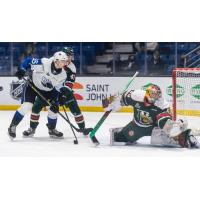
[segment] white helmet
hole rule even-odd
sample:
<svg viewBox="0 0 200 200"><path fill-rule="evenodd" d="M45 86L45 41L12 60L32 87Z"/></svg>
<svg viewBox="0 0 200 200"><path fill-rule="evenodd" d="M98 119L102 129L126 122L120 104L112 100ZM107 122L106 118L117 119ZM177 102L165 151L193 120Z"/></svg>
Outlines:
<svg viewBox="0 0 200 200"><path fill-rule="evenodd" d="M61 52L63 51L59 51L55 53L54 54L53 58L54 62L57 60L66 60L67 62L68 58L66 54L67 53Z"/></svg>

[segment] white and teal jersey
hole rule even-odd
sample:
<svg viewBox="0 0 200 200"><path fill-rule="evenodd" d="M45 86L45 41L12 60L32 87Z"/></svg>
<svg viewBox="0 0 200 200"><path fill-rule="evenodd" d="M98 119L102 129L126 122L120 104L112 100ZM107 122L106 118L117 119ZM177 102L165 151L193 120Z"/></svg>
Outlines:
<svg viewBox="0 0 200 200"><path fill-rule="evenodd" d="M25 69L26 70L30 67L32 71L32 79L35 86L41 90L46 91L51 91L54 87L57 89L58 89L63 86L67 78L67 75L65 70L63 68L60 73L53 73L51 67L52 69L52 62L53 62L52 58L48 59L49 58L36 59L32 58L28 58L22 63L21 68Z"/></svg>

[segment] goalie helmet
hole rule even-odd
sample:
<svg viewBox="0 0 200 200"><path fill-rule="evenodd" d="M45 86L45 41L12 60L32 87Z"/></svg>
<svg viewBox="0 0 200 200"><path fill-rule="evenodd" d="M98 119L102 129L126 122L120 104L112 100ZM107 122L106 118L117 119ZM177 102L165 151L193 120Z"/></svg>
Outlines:
<svg viewBox="0 0 200 200"><path fill-rule="evenodd" d="M145 97L146 97L148 102L152 104L153 103L154 103L160 98L161 98L162 95L160 87L156 85L153 84L149 86L146 90L146 92Z"/></svg>
<svg viewBox="0 0 200 200"><path fill-rule="evenodd" d="M61 51L59 51L55 53L53 57L54 62L58 60L60 60L67 61L68 59L68 58L65 52Z"/></svg>

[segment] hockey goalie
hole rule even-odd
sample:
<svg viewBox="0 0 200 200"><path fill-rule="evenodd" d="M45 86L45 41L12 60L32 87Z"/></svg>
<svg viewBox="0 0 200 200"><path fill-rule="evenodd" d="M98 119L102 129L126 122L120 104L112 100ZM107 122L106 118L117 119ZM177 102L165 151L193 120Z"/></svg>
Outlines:
<svg viewBox="0 0 200 200"><path fill-rule="evenodd" d="M199 148L200 146L198 141L192 134L192 130L188 128L188 124L186 120L173 121L171 116L169 103L162 97L162 93L160 88L156 85L151 84L146 90L131 90L126 92L121 95L115 96L110 98L103 101L103 106L106 111L112 110L114 112L119 110L123 106L132 106L134 111L133 120L123 127L110 129L111 139L111 145L114 145L119 142L124 142L127 144L135 144L141 137L146 136L151 136L151 145L190 148Z"/></svg>

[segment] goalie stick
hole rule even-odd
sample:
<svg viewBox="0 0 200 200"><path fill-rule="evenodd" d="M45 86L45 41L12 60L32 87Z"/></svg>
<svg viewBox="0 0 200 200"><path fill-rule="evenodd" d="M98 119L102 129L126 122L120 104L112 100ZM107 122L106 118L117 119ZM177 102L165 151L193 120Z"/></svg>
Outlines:
<svg viewBox="0 0 200 200"><path fill-rule="evenodd" d="M96 137L95 136L95 135L97 131L109 115L112 111L113 110L109 110L108 112L107 110L97 123L93 129L90 133L89 135L91 140L95 145L96 146L98 146L100 144ZM129 82L126 85L124 89L120 94L123 94L128 88L135 78L139 73L137 70Z"/></svg>

